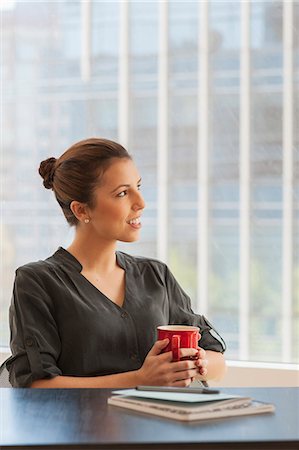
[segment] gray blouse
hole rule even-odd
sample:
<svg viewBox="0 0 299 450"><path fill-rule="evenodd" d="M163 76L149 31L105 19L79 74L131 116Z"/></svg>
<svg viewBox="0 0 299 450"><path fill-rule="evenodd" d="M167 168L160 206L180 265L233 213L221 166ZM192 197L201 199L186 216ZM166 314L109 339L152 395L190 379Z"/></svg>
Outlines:
<svg viewBox="0 0 299 450"><path fill-rule="evenodd" d="M117 263L125 270L126 278L125 300L121 308L103 294L81 274L82 267L78 260L63 248L59 248L52 256L45 260L27 264L17 269L10 312L11 344L12 356L7 363L12 385L16 387L25 387L31 384L34 380L54 377L58 375L88 377L119 373L139 369L156 339L156 327L160 325L175 324L198 325L201 333L200 347L224 353L225 342L204 316L193 314L190 299L181 288L165 264L153 259L132 256L116 251Z"/></svg>

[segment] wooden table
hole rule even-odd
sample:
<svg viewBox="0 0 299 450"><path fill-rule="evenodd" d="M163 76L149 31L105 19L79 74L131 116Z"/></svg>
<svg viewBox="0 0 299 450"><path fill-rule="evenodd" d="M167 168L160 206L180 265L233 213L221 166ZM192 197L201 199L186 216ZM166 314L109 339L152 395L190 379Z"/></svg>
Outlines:
<svg viewBox="0 0 299 450"><path fill-rule="evenodd" d="M271 449L289 450L299 449L299 388L251 388L225 389L225 392L249 396L260 400L275 403L276 413L266 415L230 418L194 423L184 423L129 411L107 405L107 398L110 394L110 390L100 389L9 389L1 388L0 393L0 448L23 449L33 445L36 449L96 449L103 450L130 449L134 450L149 449L198 449L202 450Z"/></svg>

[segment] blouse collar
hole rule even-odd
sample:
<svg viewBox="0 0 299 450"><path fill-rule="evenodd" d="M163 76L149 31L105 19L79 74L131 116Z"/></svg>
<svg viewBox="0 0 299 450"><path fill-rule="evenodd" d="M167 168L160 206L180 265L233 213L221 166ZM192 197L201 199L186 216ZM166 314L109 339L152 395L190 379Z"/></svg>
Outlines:
<svg viewBox="0 0 299 450"><path fill-rule="evenodd" d="M80 262L69 252L62 247L59 247L55 254L53 256L63 260L66 263L71 266L75 269L81 272L83 268ZM124 255L120 252L116 252L117 263L121 268L126 269Z"/></svg>
<svg viewBox="0 0 299 450"><path fill-rule="evenodd" d="M69 252L62 247L59 247L57 251L55 252L54 257L57 257L65 263L71 266L77 270L81 272L83 268L79 261Z"/></svg>

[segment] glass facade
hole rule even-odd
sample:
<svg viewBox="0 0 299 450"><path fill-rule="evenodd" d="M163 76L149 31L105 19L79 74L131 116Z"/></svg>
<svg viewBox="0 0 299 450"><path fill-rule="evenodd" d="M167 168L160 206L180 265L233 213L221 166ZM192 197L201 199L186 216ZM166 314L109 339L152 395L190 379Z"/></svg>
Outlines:
<svg viewBox="0 0 299 450"><path fill-rule="evenodd" d="M15 269L26 262L47 257L60 245L67 246L74 232L69 229L51 193L43 188L37 170L41 159L59 155L74 142L92 136L121 140L120 129L125 127L129 152L133 155L143 179L143 193L146 203L141 241L133 244L118 244L121 251L161 258L159 235L165 236L165 260L183 287L191 295L194 311L204 312L220 331L228 345L227 358L299 363L299 6L297 1L251 1L244 15L244 1L133 1L129 2L75 1L1 1L2 82L1 91L2 120L1 143L1 297L0 346L8 346L8 311ZM245 182L250 206L244 214L241 198ZM247 162L242 155L245 132L248 136L249 154ZM242 19L248 24L248 46L244 45ZM128 44L127 54L122 53L124 28ZM249 231L248 240L241 231L243 222ZM124 109L120 109L121 98L129 99ZM165 155L166 166L161 167L161 150ZM86 38L89 43L88 53L81 44ZM161 121L160 111L166 111L167 121ZM249 79L249 91L244 90L245 79ZM247 169L248 179L243 177L241 167ZM166 145L157 145L162 134ZM291 241L287 240L286 229L291 231ZM90 69L87 76L83 76L84 66ZM241 64L247 54L247 69ZM292 166L289 171L287 162L291 156ZM245 318L246 328L242 327L242 314ZM127 71L127 81L120 78ZM241 285L248 276L248 286ZM285 100L291 92L291 103ZM289 282L286 264L290 267ZM245 251L245 266L241 261ZM160 216L161 203L165 209Z"/></svg>

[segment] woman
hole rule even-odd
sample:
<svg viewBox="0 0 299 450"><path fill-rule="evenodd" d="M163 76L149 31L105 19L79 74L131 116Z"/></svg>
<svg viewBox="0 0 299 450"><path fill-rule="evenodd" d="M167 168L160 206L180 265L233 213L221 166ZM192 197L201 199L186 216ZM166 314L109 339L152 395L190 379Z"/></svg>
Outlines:
<svg viewBox="0 0 299 450"><path fill-rule="evenodd" d="M59 159L49 158L40 164L39 172L47 189L52 189L69 224L75 227L75 238L67 249L59 248L54 255L45 260L27 264L17 269L10 314L12 356L7 364L12 385L22 387L28 386L40 388L129 387L144 385L188 386L195 377L205 380L221 376L225 368L223 353L226 344L205 318L194 314L190 306L190 300L180 287L165 264L152 259L134 257L116 250L117 241L132 242L138 239L141 227L141 217L145 204L140 192L141 178L129 154L122 146L109 140L93 138L79 142L71 147ZM197 360L173 362L171 352L161 353L169 341L156 341L156 327L161 324L180 324L199 325L201 332L201 337ZM195 356L196 349L181 349L181 356Z"/></svg>

